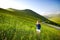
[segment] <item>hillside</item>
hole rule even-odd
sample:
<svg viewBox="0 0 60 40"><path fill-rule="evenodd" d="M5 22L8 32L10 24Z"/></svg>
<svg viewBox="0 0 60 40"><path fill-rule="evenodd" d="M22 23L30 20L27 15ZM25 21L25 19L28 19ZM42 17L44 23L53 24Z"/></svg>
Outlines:
<svg viewBox="0 0 60 40"><path fill-rule="evenodd" d="M54 28L50 27L50 26L43 23L42 22L45 22L45 19L47 23L47 19L44 17L36 13L31 10L28 9L24 10L8 9L10 10L0 8L0 40L60 40L60 30L58 30ZM39 37L36 33L36 20L39 19L41 21L41 27L42 25L41 30L41 34L39 34ZM12 12L12 10L13 10L13 11ZM43 21L43 19L44 19L44 20Z"/></svg>
<svg viewBox="0 0 60 40"><path fill-rule="evenodd" d="M60 13L56 14L52 14L48 16L47 16L49 20L50 20L56 23L60 24Z"/></svg>
<svg viewBox="0 0 60 40"><path fill-rule="evenodd" d="M41 15L40 15L33 11L28 9L23 10L19 10L10 8L8 10L11 12L14 12L13 16L14 15L15 15L19 16L17 15L21 16L21 15L24 17L32 18L37 20L38 19L43 22L50 24L57 26L60 26L60 24L54 22L50 20L49 20ZM6 9L5 11L7 11ZM12 11L12 10L13 10L14 11ZM11 14L12 13L10 13L10 14ZM17 14L16 15L16 13L17 13ZM22 14L22 13L23 13L24 14ZM26 14L27 14L27 15L26 16Z"/></svg>
<svg viewBox="0 0 60 40"><path fill-rule="evenodd" d="M60 24L60 18L59 20L60 17L55 16L49 19L53 21L56 23Z"/></svg>

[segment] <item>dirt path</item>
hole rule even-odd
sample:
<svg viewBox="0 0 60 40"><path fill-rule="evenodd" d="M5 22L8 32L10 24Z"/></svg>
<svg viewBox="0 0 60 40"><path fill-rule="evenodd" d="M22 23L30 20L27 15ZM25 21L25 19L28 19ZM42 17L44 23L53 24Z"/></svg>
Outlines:
<svg viewBox="0 0 60 40"><path fill-rule="evenodd" d="M60 27L53 25L45 23L46 24L50 26L59 30L60 30ZM44 23L44 22L43 21L43 23Z"/></svg>

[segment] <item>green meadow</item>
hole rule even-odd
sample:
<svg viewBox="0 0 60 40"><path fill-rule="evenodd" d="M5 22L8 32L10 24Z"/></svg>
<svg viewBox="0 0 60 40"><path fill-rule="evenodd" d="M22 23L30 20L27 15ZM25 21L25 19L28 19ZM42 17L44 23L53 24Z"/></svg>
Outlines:
<svg viewBox="0 0 60 40"><path fill-rule="evenodd" d="M60 15L49 18L51 20L59 24L60 24L60 19L59 18L60 16L58 16Z"/></svg>
<svg viewBox="0 0 60 40"><path fill-rule="evenodd" d="M44 17L40 15L34 13L36 13L30 10L24 10L24 11L21 10L20 12L19 10L15 10L15 9L9 9L7 10L7 9L0 9L0 40L60 40L60 30L57 30L57 29L53 28L48 25L47 24L43 23L45 19L43 21L42 18ZM38 19L41 21L41 33L37 34L37 32L36 32L36 21ZM38 17L41 16L40 18ZM41 19L40 19L41 18Z"/></svg>

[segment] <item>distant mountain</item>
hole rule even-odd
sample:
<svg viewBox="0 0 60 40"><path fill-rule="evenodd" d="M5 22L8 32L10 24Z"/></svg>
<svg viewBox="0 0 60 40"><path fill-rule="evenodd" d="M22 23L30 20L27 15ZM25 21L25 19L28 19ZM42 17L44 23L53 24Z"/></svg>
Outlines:
<svg viewBox="0 0 60 40"><path fill-rule="evenodd" d="M60 24L60 13L56 14L52 14L48 16L47 16L49 20L50 20L59 24Z"/></svg>
<svg viewBox="0 0 60 40"><path fill-rule="evenodd" d="M60 16L60 13L55 13L57 14L52 14L46 15L43 17L50 18L55 16L58 17Z"/></svg>
<svg viewBox="0 0 60 40"><path fill-rule="evenodd" d="M36 20L40 20L42 22L48 23L53 25L60 26L60 24L58 24L54 22L49 20L43 16L38 14L35 12L29 9L21 10L14 9L10 8L8 9L4 9L0 8L0 13L13 15L17 16L18 18L22 18L23 20L24 22L24 20L36 22Z"/></svg>

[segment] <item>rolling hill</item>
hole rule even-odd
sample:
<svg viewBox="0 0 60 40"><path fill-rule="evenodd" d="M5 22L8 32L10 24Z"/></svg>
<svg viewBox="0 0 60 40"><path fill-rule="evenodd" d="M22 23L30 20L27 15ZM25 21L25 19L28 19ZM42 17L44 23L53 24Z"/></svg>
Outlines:
<svg viewBox="0 0 60 40"><path fill-rule="evenodd" d="M21 15L24 17L27 17L28 15L28 18L32 18L37 20L38 19L43 22L53 25L58 26L60 26L60 24L54 22L50 20L49 20L41 15L40 15L33 11L28 9L23 10L19 10L10 8L4 11L10 10L7 12L11 11L10 12L16 12L12 15L14 15L14 14L18 16L18 15L22 16ZM11 14L12 13L10 13L10 14ZM22 13L24 14L21 14ZM26 14L27 14L27 15L26 16Z"/></svg>
<svg viewBox="0 0 60 40"><path fill-rule="evenodd" d="M17 10L17 9L12 9L12 8L9 8L9 9L2 9L2 8L0 8L0 40L60 40L60 30L57 30L57 29L53 28L48 25L46 25L45 23L42 23L42 22L45 22L51 24L52 23L52 25L60 26L58 24L54 23L54 22L47 19L46 18L36 13L36 12L32 11L33 10L25 9L25 10ZM40 20L41 21L41 26L43 26L41 27L41 33L39 34L39 36L37 35L37 33L36 33L36 20ZM54 24L53 23L54 23Z"/></svg>
<svg viewBox="0 0 60 40"><path fill-rule="evenodd" d="M56 23L60 24L60 12L59 14L55 14L51 15L50 16L48 19L55 22Z"/></svg>

